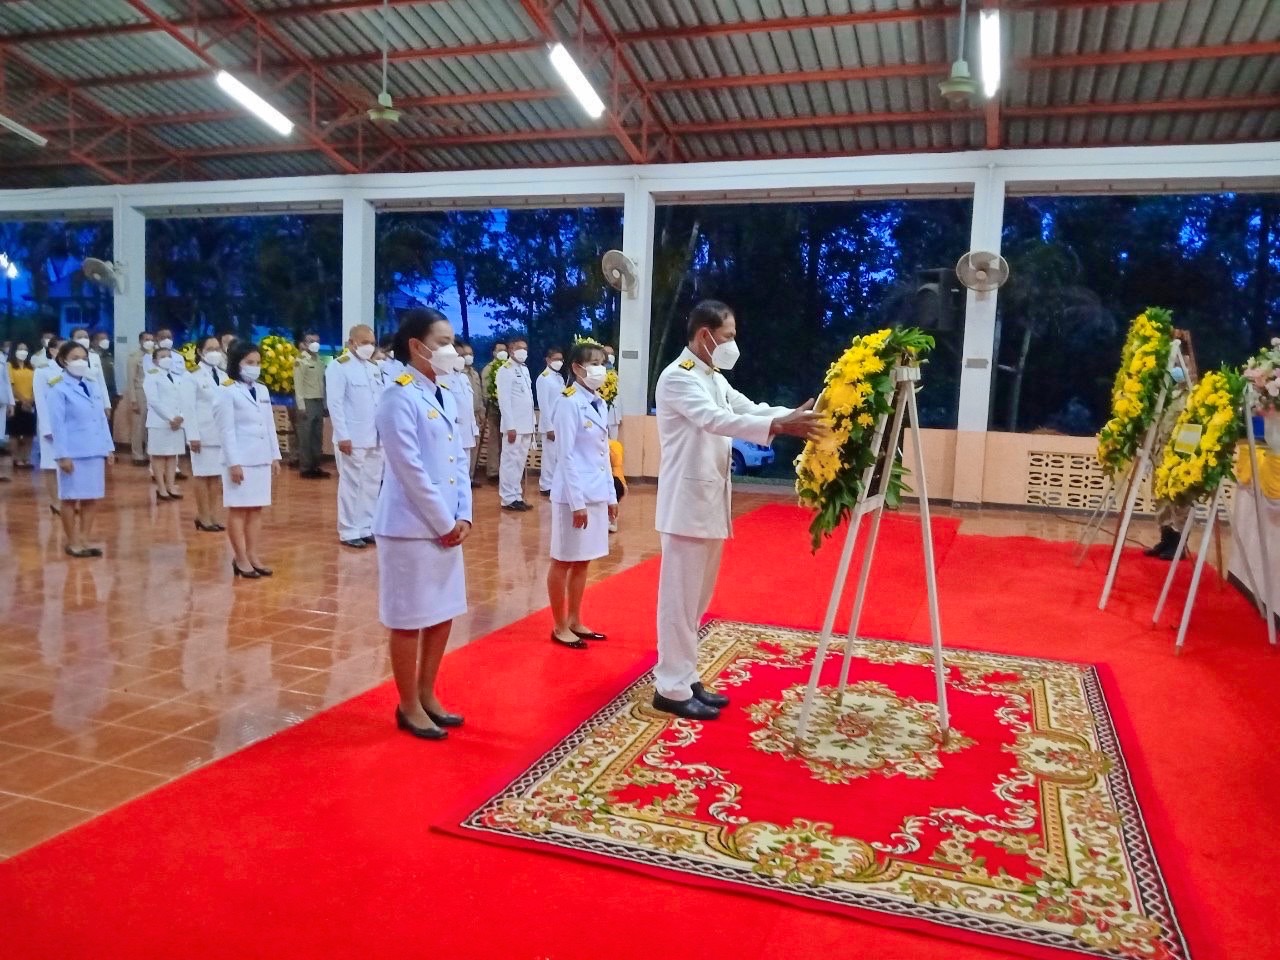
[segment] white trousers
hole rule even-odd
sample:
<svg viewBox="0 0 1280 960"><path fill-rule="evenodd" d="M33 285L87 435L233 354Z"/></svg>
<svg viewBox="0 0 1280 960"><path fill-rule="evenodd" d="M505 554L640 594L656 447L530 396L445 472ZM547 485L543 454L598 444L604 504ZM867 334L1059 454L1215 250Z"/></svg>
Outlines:
<svg viewBox="0 0 1280 960"><path fill-rule="evenodd" d="M351 454L344 454L334 446L338 476L338 531L340 540L354 540L372 536L373 519L383 471L383 452L381 447L353 447Z"/></svg>
<svg viewBox="0 0 1280 960"><path fill-rule="evenodd" d="M691 685L699 680L697 668L699 627L712 599L719 571L724 540L695 538L662 533L660 537L662 554L658 595L657 628L657 664L655 668L655 685L658 695L682 702L692 696Z"/></svg>
<svg viewBox="0 0 1280 960"><path fill-rule="evenodd" d="M544 433L541 440L542 452L539 485L540 490L547 492L551 490L555 467L558 460L559 445L556 441L548 439Z"/></svg>
<svg viewBox="0 0 1280 960"><path fill-rule="evenodd" d="M523 500L523 481L529 452L533 437L533 434L518 434L514 443L508 441L506 433L502 438L502 447L499 468L499 492L502 505L506 505Z"/></svg>

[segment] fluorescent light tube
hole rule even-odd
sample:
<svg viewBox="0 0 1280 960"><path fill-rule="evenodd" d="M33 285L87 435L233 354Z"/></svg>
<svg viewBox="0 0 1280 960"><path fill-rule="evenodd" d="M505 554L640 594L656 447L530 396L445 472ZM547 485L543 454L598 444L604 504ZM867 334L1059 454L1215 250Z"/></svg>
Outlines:
<svg viewBox="0 0 1280 960"><path fill-rule="evenodd" d="M985 96L990 99L996 95L1001 79L1001 44L1000 15L998 10L982 10L980 17L980 54L982 78Z"/></svg>
<svg viewBox="0 0 1280 960"><path fill-rule="evenodd" d="M570 90L590 117L597 120L605 111L605 105L563 44L557 43L550 48L550 60Z"/></svg>
<svg viewBox="0 0 1280 960"><path fill-rule="evenodd" d="M46 146L48 142L46 138L20 123L0 113L0 126L7 129L40 147Z"/></svg>
<svg viewBox="0 0 1280 960"><path fill-rule="evenodd" d="M294 124L279 111L229 73L225 71L219 71L216 77L216 82L223 91L281 135L286 136L292 132Z"/></svg>

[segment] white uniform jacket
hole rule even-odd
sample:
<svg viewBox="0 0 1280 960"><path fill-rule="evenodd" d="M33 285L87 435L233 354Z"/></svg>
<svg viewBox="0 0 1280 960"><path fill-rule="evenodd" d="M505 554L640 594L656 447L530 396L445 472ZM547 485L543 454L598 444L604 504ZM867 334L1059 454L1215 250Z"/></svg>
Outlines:
<svg viewBox="0 0 1280 960"><path fill-rule="evenodd" d="M378 364L363 360L347 351L326 367L324 375L327 400L332 429L333 444L350 439L354 448L377 448L379 441L374 421L378 402L384 387L383 371Z"/></svg>
<svg viewBox="0 0 1280 960"><path fill-rule="evenodd" d="M79 381L64 372L51 377L46 394L47 418L53 437L53 450L55 459L81 459L95 457L106 457L114 453L114 443L102 408L100 392L88 378Z"/></svg>
<svg viewBox="0 0 1280 960"><path fill-rule="evenodd" d="M558 400L565 389L565 381L559 374L547 367L538 377L536 381L536 393L539 412L538 419L541 434L555 431L554 422L554 412Z"/></svg>
<svg viewBox="0 0 1280 960"><path fill-rule="evenodd" d="M414 368L408 368L384 390L375 419L385 458L384 477L377 504L373 528L375 536L435 540L451 532L457 521L473 519L469 459L464 451L457 419L457 399L444 383L440 383L442 402L436 399L436 384Z"/></svg>
<svg viewBox="0 0 1280 960"><path fill-rule="evenodd" d="M251 385L225 378L216 400L215 417L223 451L223 460L226 466L257 466L268 465L281 457L270 396L266 387L260 384Z"/></svg>
<svg viewBox="0 0 1280 960"><path fill-rule="evenodd" d="M525 365L509 360L497 371L496 383L501 419L500 429L505 433L512 430L519 434L531 434L535 433L534 400L530 375Z"/></svg>
<svg viewBox="0 0 1280 960"><path fill-rule="evenodd" d="M687 349L659 375L656 391L657 422L660 450L656 526L660 533L708 539L724 539L731 535L731 483L730 466L732 437L764 445L769 442L772 420L788 413L788 409L754 403L731 387L723 376Z"/></svg>
<svg viewBox="0 0 1280 960"><path fill-rule="evenodd" d="M145 426L150 429L169 428L171 419L182 415L185 423L187 409L182 383L176 376L170 376L167 372L153 365L144 376L144 394L147 404L147 409Z"/></svg>
<svg viewBox="0 0 1280 960"><path fill-rule="evenodd" d="M588 503L616 503L616 494L610 465L607 414L604 402L580 386L566 387L554 407L554 429L559 452L551 493L553 502L569 505L573 510L584 510ZM599 402L599 411L593 405L593 401Z"/></svg>
<svg viewBox="0 0 1280 960"><path fill-rule="evenodd" d="M94 350L88 350L88 360L90 367L88 377L98 388L98 393L104 410L111 411L110 392L104 376L100 354Z"/></svg>
<svg viewBox="0 0 1280 960"><path fill-rule="evenodd" d="M40 438L52 435L52 427L48 413L49 406L48 395L51 380L65 375L63 369L55 363L36 369L33 378L33 395L36 408L37 420L37 433Z"/></svg>
<svg viewBox="0 0 1280 960"><path fill-rule="evenodd" d="M476 418L472 383L467 373L463 371L454 373L445 378L454 396L458 415L457 419L463 447L468 450L474 447L480 432L479 424Z"/></svg>
<svg viewBox="0 0 1280 960"><path fill-rule="evenodd" d="M184 418L184 428L188 442L199 442L204 447L221 447L221 439L215 416L215 407L226 373L201 361L197 370L185 378L181 384L185 406L182 414Z"/></svg>

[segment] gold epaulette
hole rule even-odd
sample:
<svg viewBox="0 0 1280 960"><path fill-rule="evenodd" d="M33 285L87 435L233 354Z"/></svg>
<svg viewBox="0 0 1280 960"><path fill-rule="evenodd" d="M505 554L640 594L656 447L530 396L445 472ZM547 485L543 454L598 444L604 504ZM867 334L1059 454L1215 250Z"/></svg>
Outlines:
<svg viewBox="0 0 1280 960"><path fill-rule="evenodd" d="M413 379L412 375L408 373L405 373L396 378L394 382L401 386L406 386L412 383Z"/></svg>
<svg viewBox="0 0 1280 960"><path fill-rule="evenodd" d="M688 359L678 364L679 367L687 371L690 371L694 369L695 365L694 360Z"/></svg>
<svg viewBox="0 0 1280 960"><path fill-rule="evenodd" d="M146 371L148 375L155 374L160 372L159 368L153 366Z"/></svg>
<svg viewBox="0 0 1280 960"><path fill-rule="evenodd" d="M345 352L337 358L336 362L341 363L345 363L349 361L350 357L349 353Z"/></svg>
<svg viewBox="0 0 1280 960"><path fill-rule="evenodd" d="M563 396L569 397L573 396L576 392L576 386L571 384L566 387L562 392Z"/></svg>
<svg viewBox="0 0 1280 960"><path fill-rule="evenodd" d="M231 378L227 378L222 381L222 386L227 387L234 385L235 381Z"/></svg>
<svg viewBox="0 0 1280 960"><path fill-rule="evenodd" d="M438 385L440 388L447 391L451 389L447 384L443 382L439 382Z"/></svg>
<svg viewBox="0 0 1280 960"><path fill-rule="evenodd" d="M48 386L53 386L60 382L63 378L60 374L48 380Z"/></svg>

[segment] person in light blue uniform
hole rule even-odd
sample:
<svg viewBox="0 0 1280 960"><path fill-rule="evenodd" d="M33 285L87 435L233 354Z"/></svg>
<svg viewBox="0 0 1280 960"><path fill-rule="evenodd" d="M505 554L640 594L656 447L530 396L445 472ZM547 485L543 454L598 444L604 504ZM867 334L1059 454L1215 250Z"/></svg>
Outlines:
<svg viewBox="0 0 1280 960"><path fill-rule="evenodd" d="M114 460L114 445L97 383L89 379L90 368L87 349L73 341L67 341L59 349L57 360L64 372L51 378L47 395L48 419L52 434L52 453L57 465L58 497L62 503L61 520L66 541L65 553L76 558L101 556L103 551L88 544L97 502L105 497L105 465L108 459Z"/></svg>
<svg viewBox="0 0 1280 960"><path fill-rule="evenodd" d="M555 643L575 649L585 649L588 641L606 640L606 636L583 625L580 613L590 562L609 553L609 526L617 517L617 500L609 456L608 416L605 403L597 393L606 376L604 348L596 342L580 341L571 349L567 387L552 406L558 458L551 486L551 562L547 578L549 600L555 623L550 639Z"/></svg>
<svg viewBox="0 0 1280 960"><path fill-rule="evenodd" d="M379 618L389 630L391 663L399 698L395 716L398 728L423 739L438 740L447 737L447 728L461 726L463 717L447 712L436 695L435 682L454 618L467 612L464 562L461 546L472 531L472 504L468 458L462 442L456 398L446 384L458 361L450 322L435 309L414 309L404 314L392 349L403 371L384 387L374 421L384 450L385 470L372 527L379 547Z"/></svg>

